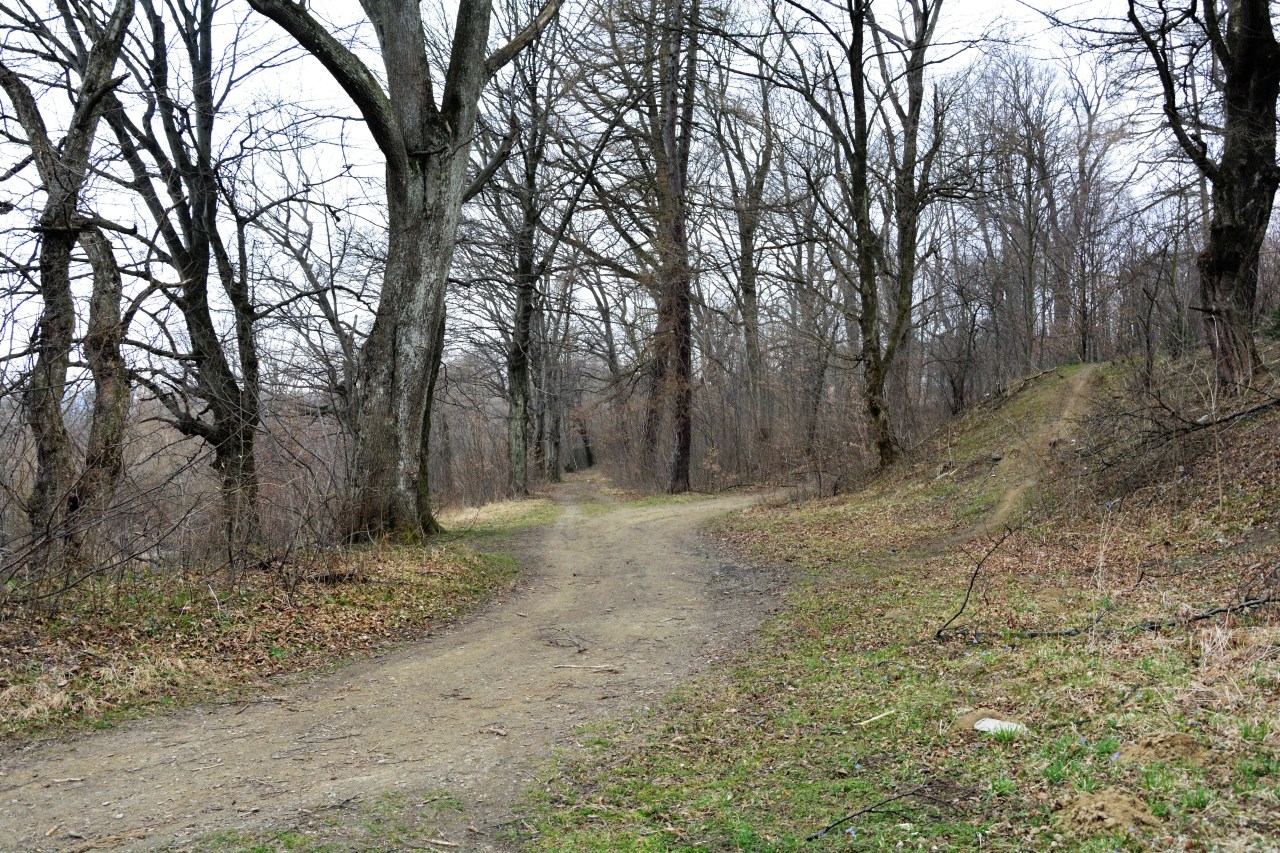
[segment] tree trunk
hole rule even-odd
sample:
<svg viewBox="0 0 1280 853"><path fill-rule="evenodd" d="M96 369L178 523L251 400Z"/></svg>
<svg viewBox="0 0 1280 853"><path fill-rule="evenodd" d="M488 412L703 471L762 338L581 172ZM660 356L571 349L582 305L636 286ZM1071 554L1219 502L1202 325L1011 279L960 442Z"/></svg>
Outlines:
<svg viewBox="0 0 1280 853"><path fill-rule="evenodd" d="M516 242L516 299L511 339L507 355L508 393L508 444L510 475L510 494L514 497L523 497L529 494L528 478L530 363L532 324L535 305L537 277L534 271L534 232L537 225L537 213L532 195L534 174L526 167L522 219Z"/></svg>
<svg viewBox="0 0 1280 853"><path fill-rule="evenodd" d="M1198 259L1206 332L1222 387L1237 390L1248 386L1260 364L1253 336L1256 314L1260 248L1265 238L1280 177L1276 162L1277 99L1280 94L1280 51L1267 0L1229 0L1225 40L1224 125L1223 149L1216 176L1211 176L1213 210L1207 245Z"/></svg>
<svg viewBox="0 0 1280 853"><path fill-rule="evenodd" d="M379 38L387 82L385 90L368 68L309 14L305 7L287 0L250 0L251 7L273 19L324 65L362 113L386 162L389 233L383 287L371 332L362 352L354 422L356 446L352 509L348 519L348 537L361 538L385 534L414 539L437 528L428 500L426 452L435 374L443 354L444 299L466 184L466 172L480 94L489 77L531 43L558 12L559 2L552 0L507 45L486 56L492 0L460 0L438 104L434 94L434 79L418 0L361 0Z"/></svg>
<svg viewBox="0 0 1280 853"><path fill-rule="evenodd" d="M672 402L674 444L666 489L671 495L689 491L692 427L692 334L691 297L692 275L687 227L687 188L697 76L699 0L694 0L686 17L683 0L673 0L667 10L667 32L660 53L659 71L662 95L659 144L657 148L658 252L661 262L659 290L659 320L657 350L661 366L655 377L646 423L645 444L651 451L655 443L658 390L664 384Z"/></svg>
<svg viewBox="0 0 1280 853"><path fill-rule="evenodd" d="M28 501L27 513L34 535L52 540L61 534L66 513L68 496L74 469L69 438L62 414L73 337L74 315L70 283L71 250L75 242L75 232L71 223L75 199L65 199L62 204L50 204L41 219L43 234L40 250L40 291L43 303L36 333L36 362L26 381L22 399L27 421L35 441L37 469L32 491Z"/></svg>
<svg viewBox="0 0 1280 853"><path fill-rule="evenodd" d="M531 312L531 296L522 285L517 290L515 325L507 359L508 389L507 438L509 462L509 493L514 497L528 496L529 490L528 482L529 420L529 316Z"/></svg>
<svg viewBox="0 0 1280 853"><path fill-rule="evenodd" d="M583 447L584 459L584 467L588 469L594 467L596 461L589 433L584 419L580 417L574 418L574 426L579 435Z"/></svg>
<svg viewBox="0 0 1280 853"><path fill-rule="evenodd" d="M39 289L43 304L33 344L36 360L22 390L23 409L35 442L37 471L26 511L35 537L52 542L67 537L67 515L79 509L73 493L74 459L62 412L73 343L75 320L71 283L71 254L82 230L89 224L77 209L89 169L89 157L106 98L120 81L111 79L134 8L133 0L119 0L107 22L93 25L94 41L78 72L82 78L65 136L56 146L49 137L45 121L28 86L20 76L0 62L0 88L4 89L27 139L47 199L40 218ZM55 562L57 555L46 549L35 561ZM40 568L56 569L52 564Z"/></svg>
<svg viewBox="0 0 1280 853"><path fill-rule="evenodd" d="M356 416L356 484L350 535L359 538L388 534L414 539L436 526L428 508L420 500L424 470L420 454L429 437L423 434L431 398L431 373L442 352L442 323L446 281L451 263L467 161L466 148L449 157L450 144L442 142L437 147L447 153L424 155L422 164L413 163L406 185L396 186L389 169L390 224L388 254L378 312L362 353Z"/></svg>
<svg viewBox="0 0 1280 853"><path fill-rule="evenodd" d="M673 421L675 440L667 487L668 494L681 494L690 491L690 473L692 442L692 401L693 385L691 304L687 278L682 286L673 294L676 325L673 385Z"/></svg>
<svg viewBox="0 0 1280 853"><path fill-rule="evenodd" d="M1211 186L1212 212L1205 248L1197 259L1206 336L1215 362L1218 385L1234 393L1249 386L1260 363L1252 333L1256 318L1260 247L1265 238L1280 177L1276 159L1277 99L1280 95L1280 50L1268 0L1227 0L1225 23L1216 3L1208 3L1173 22L1169 11L1160 6L1162 18L1154 31L1142 20L1135 0L1129 0L1128 19L1153 62L1163 90L1165 116L1180 146ZM1189 22L1202 27L1215 62L1221 65L1223 85L1222 156L1216 161L1212 160L1178 97L1179 59L1171 54L1166 30Z"/></svg>
<svg viewBox="0 0 1280 853"><path fill-rule="evenodd" d="M93 284L88 325L83 346L94 385L94 403L83 469L71 493L69 501L75 552L80 555L91 547L95 523L107 508L124 471L123 442L131 404L131 385L127 366L120 349L124 331L121 312L122 279L110 243L98 228L89 226L80 234L80 241L93 269ZM85 523L76 523L75 516L83 516Z"/></svg>
<svg viewBox="0 0 1280 853"><path fill-rule="evenodd" d="M215 447L214 469L219 473L225 539L228 561L228 588L237 590L241 566L245 561L249 547L259 537L260 521L257 508L258 484L254 451L255 428L245 424L246 428L229 435Z"/></svg>

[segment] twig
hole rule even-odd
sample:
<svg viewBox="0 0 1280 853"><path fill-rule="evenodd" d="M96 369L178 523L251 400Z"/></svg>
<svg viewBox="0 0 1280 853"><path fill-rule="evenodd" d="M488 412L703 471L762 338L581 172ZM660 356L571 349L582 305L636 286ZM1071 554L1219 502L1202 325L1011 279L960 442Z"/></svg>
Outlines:
<svg viewBox="0 0 1280 853"><path fill-rule="evenodd" d="M895 713L897 709L892 709L855 724L857 727L864 727L875 721L882 719Z"/></svg>
<svg viewBox="0 0 1280 853"><path fill-rule="evenodd" d="M335 810L344 808L351 803L360 797L359 792L338 802L333 804L328 804L321 807L321 810Z"/></svg>
<svg viewBox="0 0 1280 853"><path fill-rule="evenodd" d="M615 672L620 672L618 665L575 665L561 664L559 665L554 665L553 668L566 668L592 670L599 671L603 670Z"/></svg>
<svg viewBox="0 0 1280 853"><path fill-rule="evenodd" d="M1000 537L987 551L977 563L971 575L963 603L957 612L942 626L935 633L935 640L945 640L944 634L948 628L964 613L970 600L979 574L984 564L1002 545L1013 532L1013 528L1006 525Z"/></svg>
<svg viewBox="0 0 1280 853"><path fill-rule="evenodd" d="M804 839L807 843L827 835L830 831L839 827L862 815L866 814L890 803L895 802L919 793L928 787L928 782L916 787L896 794L871 805L851 813L816 832L811 834Z"/></svg>
<svg viewBox="0 0 1280 853"><path fill-rule="evenodd" d="M1167 628L1189 625L1221 615L1242 612L1278 602L1280 599L1268 596L1248 600L1235 605L1224 605L1187 617L1162 620L1149 620L1119 630L1098 632L1103 635L1161 630ZM1001 632L983 631L975 631L968 635L976 639L986 636L1017 639L1062 638L1078 636L1095 632L1102 618L1108 611L1104 610L1087 626L1058 630L1030 630Z"/></svg>
<svg viewBox="0 0 1280 853"><path fill-rule="evenodd" d="M1274 601L1273 597L1269 595L1264 597L1248 600L1235 605L1228 605L1216 607L1204 612L1185 619L1151 620L1132 626L1128 631L1145 631L1160 630L1167 627L1175 627L1181 624L1190 624L1212 618L1217 615L1233 613L1266 605Z"/></svg>
<svg viewBox="0 0 1280 853"><path fill-rule="evenodd" d="M140 829L89 840L67 849L66 853L86 853L93 850L115 846L126 841L145 839L148 833L148 829Z"/></svg>

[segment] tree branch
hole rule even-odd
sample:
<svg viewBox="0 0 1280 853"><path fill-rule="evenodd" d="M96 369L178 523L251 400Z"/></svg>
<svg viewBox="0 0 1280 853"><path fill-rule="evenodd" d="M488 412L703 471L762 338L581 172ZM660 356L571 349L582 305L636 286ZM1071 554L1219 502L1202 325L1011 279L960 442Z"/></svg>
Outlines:
<svg viewBox="0 0 1280 853"><path fill-rule="evenodd" d="M276 22L329 71L359 109L379 147L387 159L389 170L400 172L399 178L407 172L407 154L402 130L395 116L389 99L374 75L354 54L334 38L301 4L285 0L248 0L251 8Z"/></svg>
<svg viewBox="0 0 1280 853"><path fill-rule="evenodd" d="M498 49L488 57L485 63L486 76L490 77L515 58L521 51L535 40L557 15L564 0L548 0L537 16L522 30L505 45Z"/></svg>

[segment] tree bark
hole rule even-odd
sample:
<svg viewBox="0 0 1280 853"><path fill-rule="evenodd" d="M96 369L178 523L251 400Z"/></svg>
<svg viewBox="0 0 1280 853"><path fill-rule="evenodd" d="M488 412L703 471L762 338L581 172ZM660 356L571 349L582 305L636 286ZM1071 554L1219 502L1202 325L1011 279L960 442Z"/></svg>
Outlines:
<svg viewBox="0 0 1280 853"><path fill-rule="evenodd" d="M120 349L124 331L121 310L122 278L110 243L99 228L90 225L81 232L80 239L94 273L88 324L83 346L94 387L94 402L83 468L71 492L68 503L71 508L69 524L73 534L77 559L91 547L93 536L90 528L106 510L124 471L124 439L130 408L132 387L127 365ZM87 520L77 524L77 515Z"/></svg>
<svg viewBox="0 0 1280 853"><path fill-rule="evenodd" d="M646 448L652 450L656 443L656 424L661 412L657 399L670 394L674 443L666 487L667 493L676 494L689 491L692 444L692 392L693 388L691 295L692 275L687 227L688 211L687 187L697 79L699 0L693 1L686 15L684 0L672 0L667 9L666 31L659 55L660 105L660 138L656 149L659 259L658 322L653 383L645 427Z"/></svg>

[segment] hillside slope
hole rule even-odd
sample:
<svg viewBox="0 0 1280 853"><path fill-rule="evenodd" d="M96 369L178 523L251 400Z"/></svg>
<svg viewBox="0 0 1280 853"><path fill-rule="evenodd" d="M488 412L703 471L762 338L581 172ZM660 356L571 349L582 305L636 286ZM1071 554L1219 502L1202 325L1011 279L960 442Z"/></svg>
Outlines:
<svg viewBox="0 0 1280 853"><path fill-rule="evenodd" d="M1273 407L1211 429L1192 406L1171 422L1126 389L1131 380L1116 366L1079 366L1043 374L952 424L916 460L852 495L753 510L719 524L717 536L752 559L793 566L796 581L786 608L733 669L690 685L651 717L594 732L585 755L569 761L534 809L527 845L536 850L1223 850L1280 850L1280 631L1274 606L1249 604L1274 595L1280 555L1275 516L1280 502L1280 421ZM983 717L1018 723L1021 730L985 734L973 728Z"/></svg>

